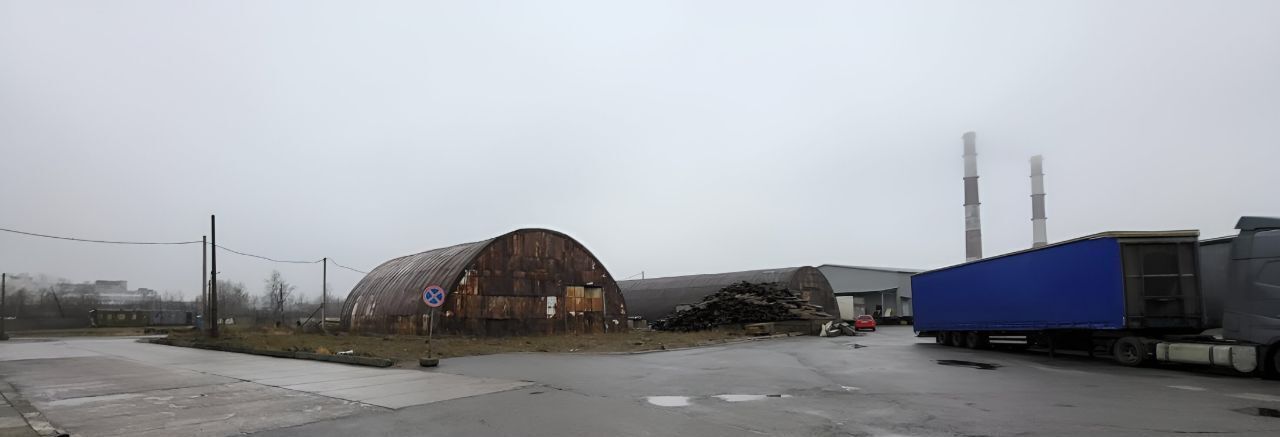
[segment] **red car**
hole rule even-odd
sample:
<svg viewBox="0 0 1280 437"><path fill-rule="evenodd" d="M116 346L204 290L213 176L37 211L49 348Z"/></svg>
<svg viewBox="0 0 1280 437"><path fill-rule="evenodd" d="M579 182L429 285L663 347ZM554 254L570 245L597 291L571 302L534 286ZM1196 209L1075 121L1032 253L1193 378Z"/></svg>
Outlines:
<svg viewBox="0 0 1280 437"><path fill-rule="evenodd" d="M876 321L872 316L868 315L861 315L856 318L853 325L855 330L860 330L867 329L872 331L876 331Z"/></svg>

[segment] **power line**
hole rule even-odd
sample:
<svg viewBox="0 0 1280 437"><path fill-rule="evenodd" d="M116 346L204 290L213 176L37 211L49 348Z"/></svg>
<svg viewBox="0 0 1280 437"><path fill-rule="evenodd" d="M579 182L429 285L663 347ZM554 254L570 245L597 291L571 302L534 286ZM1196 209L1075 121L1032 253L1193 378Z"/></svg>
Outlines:
<svg viewBox="0 0 1280 437"><path fill-rule="evenodd" d="M236 254L265 260L280 263L308 264L319 263L323 260L306 261L292 260L279 260L264 256L237 251L220 245L213 245L213 246Z"/></svg>
<svg viewBox="0 0 1280 437"><path fill-rule="evenodd" d="M133 245L175 245L198 244L203 243L200 241L164 242L119 241L87 239L80 238L56 236L15 230L4 228L0 228L1 231L31 236L55 239L71 241L108 244Z"/></svg>
<svg viewBox="0 0 1280 437"><path fill-rule="evenodd" d="M70 241L107 244L132 245L177 245L200 244L205 243L202 241L160 242L125 241L103 240L58 236L22 231L4 228L0 228L1 231L30 236ZM297 260L282 260L264 256L239 251L223 246L210 244L210 246L222 249L235 254L280 263L305 264L321 263L325 260L321 259L311 261ZM367 272L342 265L329 259L331 263L338 267L362 274L367 274Z"/></svg>
<svg viewBox="0 0 1280 437"><path fill-rule="evenodd" d="M336 262L332 259L330 257L329 262L330 263L338 267L362 274L368 274L368 272L363 271L341 265Z"/></svg>

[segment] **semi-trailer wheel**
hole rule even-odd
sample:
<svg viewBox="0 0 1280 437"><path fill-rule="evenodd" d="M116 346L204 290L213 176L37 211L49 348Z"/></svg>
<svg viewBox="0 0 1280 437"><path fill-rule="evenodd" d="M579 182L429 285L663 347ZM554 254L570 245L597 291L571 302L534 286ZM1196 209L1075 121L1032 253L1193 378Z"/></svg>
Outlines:
<svg viewBox="0 0 1280 437"><path fill-rule="evenodd" d="M947 343L947 337L945 332L936 332L935 335L935 344L946 345Z"/></svg>
<svg viewBox="0 0 1280 437"><path fill-rule="evenodd" d="M951 346L958 347L962 347L964 342L964 334L961 332L950 332L948 335L949 342L948 342Z"/></svg>
<svg viewBox="0 0 1280 437"><path fill-rule="evenodd" d="M1138 337L1123 337L1116 341L1112 350L1113 357L1116 362L1122 365L1133 367L1140 366L1146 362L1147 358L1146 350L1145 346Z"/></svg>
<svg viewBox="0 0 1280 437"><path fill-rule="evenodd" d="M1280 343L1271 345L1271 369L1273 378L1280 379Z"/></svg>
<svg viewBox="0 0 1280 437"><path fill-rule="evenodd" d="M1276 380L1280 378L1280 343L1276 343L1267 348L1263 349L1265 351L1263 365L1264 366L1260 366L1261 370L1261 376L1266 379Z"/></svg>
<svg viewBox="0 0 1280 437"><path fill-rule="evenodd" d="M965 347L972 349L982 349L987 347L989 341L986 335L975 331L970 331L964 335L964 339Z"/></svg>

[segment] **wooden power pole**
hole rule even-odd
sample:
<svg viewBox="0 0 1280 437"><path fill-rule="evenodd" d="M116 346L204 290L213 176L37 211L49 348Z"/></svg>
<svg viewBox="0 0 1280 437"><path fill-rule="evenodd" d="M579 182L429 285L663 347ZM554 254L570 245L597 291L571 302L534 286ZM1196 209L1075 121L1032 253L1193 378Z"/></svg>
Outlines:
<svg viewBox="0 0 1280 437"><path fill-rule="evenodd" d="M207 236L202 236L202 260L201 303L200 314L206 324L209 322L209 310L208 287L208 255Z"/></svg>
<svg viewBox="0 0 1280 437"><path fill-rule="evenodd" d="M322 261L323 265L322 270L322 303L320 311L321 318L320 319L321 332L325 332L326 313L327 301L327 256Z"/></svg>
<svg viewBox="0 0 1280 437"><path fill-rule="evenodd" d="M7 278L7 273L0 273L0 341L8 340L9 338L5 331L5 316L7 308L6 307L5 299L7 288L6 280Z"/></svg>
<svg viewBox="0 0 1280 437"><path fill-rule="evenodd" d="M219 336L219 323L217 290L216 235L216 216L211 214L211 226L210 239L212 244L210 248L210 257L212 268L210 271L210 282L209 286L210 304L210 318L212 322L209 335L215 338Z"/></svg>

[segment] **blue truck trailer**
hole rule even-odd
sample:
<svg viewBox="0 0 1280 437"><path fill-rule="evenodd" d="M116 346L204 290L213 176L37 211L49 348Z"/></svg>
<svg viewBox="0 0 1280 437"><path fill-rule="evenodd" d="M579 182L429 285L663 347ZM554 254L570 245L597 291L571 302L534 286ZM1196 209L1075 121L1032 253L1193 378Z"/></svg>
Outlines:
<svg viewBox="0 0 1280 437"><path fill-rule="evenodd" d="M916 332L935 337L940 344L983 349L995 342L1011 342L1057 350L1073 349L1111 357L1121 364L1133 366L1159 361L1217 365L1248 373L1260 371L1266 376L1280 376L1280 218L1245 217L1238 222L1239 236L1211 241L1203 253L1198 231L1107 232L916 274L912 278ZM1211 273L1203 280L1201 271Z"/></svg>

